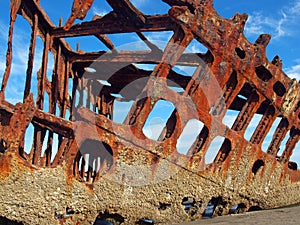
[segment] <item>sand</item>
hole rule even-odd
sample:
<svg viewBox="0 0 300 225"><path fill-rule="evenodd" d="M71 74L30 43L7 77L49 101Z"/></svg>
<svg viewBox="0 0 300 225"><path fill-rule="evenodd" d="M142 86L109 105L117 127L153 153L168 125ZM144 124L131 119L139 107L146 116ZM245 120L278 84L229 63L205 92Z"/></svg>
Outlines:
<svg viewBox="0 0 300 225"><path fill-rule="evenodd" d="M270 210L264 210L252 212L249 212L241 214L235 214L231 215L200 220L186 223L181 223L177 225L208 225L212 224L221 225L233 225L231 224L247 225L300 225L300 205L283 208L279 208Z"/></svg>

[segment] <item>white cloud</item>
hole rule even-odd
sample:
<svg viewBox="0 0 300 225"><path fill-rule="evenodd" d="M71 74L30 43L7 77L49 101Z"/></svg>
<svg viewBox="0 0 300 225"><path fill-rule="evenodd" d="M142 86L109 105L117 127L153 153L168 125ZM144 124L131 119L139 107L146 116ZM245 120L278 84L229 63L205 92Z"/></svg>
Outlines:
<svg viewBox="0 0 300 225"><path fill-rule="evenodd" d="M103 16L104 16L110 12L106 9L101 8L98 6L92 6L91 10L94 15ZM139 8L140 7L144 7L148 2L149 4L149 0L131 0L131 2L135 7Z"/></svg>
<svg viewBox="0 0 300 225"><path fill-rule="evenodd" d="M204 124L198 120L194 119L190 120L189 120L183 130L178 140L177 139L177 143L176 147L179 153L184 154L186 154L194 142L204 126Z"/></svg>
<svg viewBox="0 0 300 225"><path fill-rule="evenodd" d="M300 146L300 142L298 142L294 149L293 153L290 159L290 161L296 162L298 165L298 169L300 166L300 150L299 152Z"/></svg>
<svg viewBox="0 0 300 225"><path fill-rule="evenodd" d="M276 25L277 25L276 28L275 38L283 37L284 36L289 35L290 32L288 30L285 26L285 24L289 22L289 19L284 11L282 11L281 14L282 17L281 18Z"/></svg>
<svg viewBox="0 0 300 225"><path fill-rule="evenodd" d="M238 116L240 112L241 111L228 109L224 117L223 118L222 123L230 128L232 127Z"/></svg>
<svg viewBox="0 0 300 225"><path fill-rule="evenodd" d="M290 13L295 16L300 15L300 0L296 1L295 3L289 10Z"/></svg>
<svg viewBox="0 0 300 225"><path fill-rule="evenodd" d="M28 60L28 56L29 44L25 37L30 37L30 33L27 35L23 35L27 33L21 26L19 26L15 28L13 36L13 55L12 68L11 73L20 75L25 76ZM0 23L0 38L1 42L0 47L1 52L0 59L1 60L0 67L0 71L4 71L5 67L5 57L7 49L8 31L8 26L4 25L4 24L1 20Z"/></svg>
<svg viewBox="0 0 300 225"><path fill-rule="evenodd" d="M123 123L131 108L134 102L133 100L132 100L128 102L121 102L117 100L114 102L113 113L113 121L119 123Z"/></svg>
<svg viewBox="0 0 300 225"><path fill-rule="evenodd" d="M212 163L217 155L225 139L224 137L218 136L214 138L210 144L205 155L205 163L208 164Z"/></svg>
<svg viewBox="0 0 300 225"><path fill-rule="evenodd" d="M13 53L12 66L11 71L6 90L6 100L14 104L23 100L23 95L25 83L27 66L28 66L28 56L30 36L30 29L28 24L24 25L17 22L16 24L13 36ZM8 33L8 27L0 20L0 85L1 83L4 72L6 65L6 57ZM33 78L32 84L36 84L36 72L40 69L41 65L43 50L43 43L41 39L37 44L35 54L34 64L33 71ZM50 53L47 74L52 75L52 70L54 63L53 55L52 57ZM36 86L32 86L31 92L36 92Z"/></svg>
<svg viewBox="0 0 300 225"><path fill-rule="evenodd" d="M195 72L197 68L196 67L184 66L174 66L173 70L176 72L177 72L185 76L191 76L189 77L193 76L193 75ZM175 83L172 85L179 86L181 86Z"/></svg>
<svg viewBox="0 0 300 225"><path fill-rule="evenodd" d="M171 31L163 31L161 32L145 32L144 34L148 40L149 41L153 44L157 46L159 49L164 50L167 45L173 34L173 32Z"/></svg>
<svg viewBox="0 0 300 225"><path fill-rule="evenodd" d="M250 36L257 36L264 33L270 33L272 34L274 39L280 38L280 37L288 35L289 33L288 29L284 26L288 21L289 20L284 12L282 12L279 20L278 20L274 18L265 16L262 12L255 12L251 15L249 15L249 17L245 27L245 33Z"/></svg>
<svg viewBox="0 0 300 225"><path fill-rule="evenodd" d="M0 76L1 78L3 71L4 73L5 67L5 62L3 57L3 60L1 56L0 58L0 74L1 72Z"/></svg>
<svg viewBox="0 0 300 225"><path fill-rule="evenodd" d="M288 68L285 70L287 75L291 78L294 78L298 80L299 82L300 78L300 64L293 66L289 68Z"/></svg>
<svg viewBox="0 0 300 225"><path fill-rule="evenodd" d="M5 23L4 25L2 21L0 21L0 39L5 39L6 40L8 36L8 26L5 25Z"/></svg>
<svg viewBox="0 0 300 225"><path fill-rule="evenodd" d="M197 53L201 52L205 53L207 50L207 48L203 45L198 44L200 45L198 45L193 43L193 45L192 43L189 47L188 45L188 49L190 49L192 53Z"/></svg>
<svg viewBox="0 0 300 225"><path fill-rule="evenodd" d="M144 126L143 131L144 134L149 138L154 140L158 140L158 139L166 124L162 119L158 117L153 117L155 118L151 118L150 122Z"/></svg>
<svg viewBox="0 0 300 225"><path fill-rule="evenodd" d="M248 16L248 20L246 24L245 29L246 34L251 35L258 35L264 32L263 29L264 29L263 26L264 22L263 24L262 17L263 17L261 13L259 12L254 12L254 14Z"/></svg>
<svg viewBox="0 0 300 225"><path fill-rule="evenodd" d="M201 43L195 39L193 39L191 43L188 46L185 51L185 53L206 53L208 49Z"/></svg>
<svg viewBox="0 0 300 225"><path fill-rule="evenodd" d="M5 59L6 47L4 43L7 43L3 41L7 39L7 27L0 21L0 53L0 84L1 84L4 72L6 66L5 65Z"/></svg>
<svg viewBox="0 0 300 225"><path fill-rule="evenodd" d="M276 12L271 16L267 15L260 11L254 12L251 14L249 14L248 20L245 27L245 31L246 35L253 36L257 36L263 33L268 33L272 35L274 39L278 39L285 36L289 36L294 34L298 29L294 29L298 24L298 20L300 13L300 0L297 0L291 5L284 7L280 11Z"/></svg>
<svg viewBox="0 0 300 225"><path fill-rule="evenodd" d="M92 9L92 11L94 15L103 16L107 14L108 12L108 11L101 9L100 10L97 6L93 6Z"/></svg>
<svg viewBox="0 0 300 225"><path fill-rule="evenodd" d="M255 114L252 118L250 123L247 128L244 134L244 138L249 141L250 141L250 140L258 125L262 117L262 115L260 114Z"/></svg>

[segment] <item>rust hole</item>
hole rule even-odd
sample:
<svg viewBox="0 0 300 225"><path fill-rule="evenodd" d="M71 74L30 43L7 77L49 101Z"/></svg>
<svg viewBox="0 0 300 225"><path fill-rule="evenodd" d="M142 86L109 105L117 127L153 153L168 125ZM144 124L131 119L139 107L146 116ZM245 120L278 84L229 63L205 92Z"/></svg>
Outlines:
<svg viewBox="0 0 300 225"><path fill-rule="evenodd" d="M113 164L113 153L111 147L107 144L103 142L95 141L96 140L86 139L81 145L78 153L74 161L74 172L75 176L80 176L84 182L91 183L95 181L101 172L104 172L109 170Z"/></svg>
<svg viewBox="0 0 300 225"><path fill-rule="evenodd" d="M238 56L242 59L243 59L247 56L246 55L245 51L240 48L235 48L235 50Z"/></svg>
<svg viewBox="0 0 300 225"><path fill-rule="evenodd" d="M4 154L7 150L6 145L3 139L2 141L1 139L0 144L0 153Z"/></svg>
<svg viewBox="0 0 300 225"><path fill-rule="evenodd" d="M258 159L254 164L252 168L252 173L256 174L260 168L264 166L266 164L260 159Z"/></svg>
<svg viewBox="0 0 300 225"><path fill-rule="evenodd" d="M274 84L273 89L274 91L278 96L283 97L286 92L286 88L284 86L281 82L278 81Z"/></svg>
<svg viewBox="0 0 300 225"><path fill-rule="evenodd" d="M221 163L225 161L229 154L232 148L231 146L231 142L230 140L226 138L222 144L217 156L215 160L216 163Z"/></svg>
<svg viewBox="0 0 300 225"><path fill-rule="evenodd" d="M297 170L298 168L298 166L296 162L294 162L290 161L289 163L288 161L288 168L292 170Z"/></svg>
<svg viewBox="0 0 300 225"><path fill-rule="evenodd" d="M255 71L257 75L261 80L265 82L269 81L272 77L272 75L269 70L268 70L263 66L258 66L260 67L256 67Z"/></svg>

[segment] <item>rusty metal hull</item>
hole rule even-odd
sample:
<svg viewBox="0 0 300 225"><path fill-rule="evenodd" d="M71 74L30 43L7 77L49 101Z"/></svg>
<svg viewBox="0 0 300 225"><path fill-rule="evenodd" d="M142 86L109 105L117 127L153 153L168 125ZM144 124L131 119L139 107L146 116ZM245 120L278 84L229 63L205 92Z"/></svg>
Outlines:
<svg viewBox="0 0 300 225"><path fill-rule="evenodd" d="M271 35L262 35L252 44L242 34L248 16L237 14L230 19L224 19L217 14L210 0L195 1L163 0L171 6L167 15L144 15L128 0L115 1L107 0L113 11L102 17L96 17L91 21L73 25L76 18L83 19L94 1L74 1L70 17L65 25L55 26L40 6L39 1L29 0L12 0L6 64L0 94L0 216L27 224L93 224L96 219L112 221L116 224L141 224L144 219L152 220L154 224L169 224L198 219L208 215L207 206L213 206L210 216L228 214L233 206L237 206L240 211L280 207L300 202L300 173L295 162L289 161L299 140L300 91L298 82L286 76L282 70L281 59L277 56L270 62L266 57L266 48ZM32 30L28 55L28 66L25 75L23 102L14 105L9 102L5 93L11 71L13 38L15 21L20 15L29 22ZM144 130L150 116L159 102L170 102L174 107L163 128L156 138L149 137ZM106 34L135 32L149 50L119 51ZM107 47L109 51L87 52L72 49L64 37L95 36ZM202 124L202 129L189 128L196 136L184 154L179 149L179 141L189 124L195 121ZM162 49L148 40L144 32L172 31L173 35ZM42 39L44 45L40 68L36 75L33 71L37 37ZM120 102L132 102L123 123L114 120L118 115L115 109ZM185 50L195 40L207 47L207 53L189 53ZM254 115L262 115L248 142L244 135ZM213 162L207 163L207 157L216 137L223 137L222 142L217 149ZM275 121L280 120L273 134L267 151L262 151L262 144ZM239 113L230 128L222 122L229 109ZM175 70L176 66L195 68L188 76ZM279 155L279 148L284 138L288 138L284 151ZM27 137L30 133L33 141L28 152ZM140 67L139 64L155 65L151 70ZM51 78L46 74L50 66L53 70ZM49 57L54 56L54 64L49 66ZM32 79L37 79L37 88L31 85ZM34 88L38 91L34 97Z"/></svg>

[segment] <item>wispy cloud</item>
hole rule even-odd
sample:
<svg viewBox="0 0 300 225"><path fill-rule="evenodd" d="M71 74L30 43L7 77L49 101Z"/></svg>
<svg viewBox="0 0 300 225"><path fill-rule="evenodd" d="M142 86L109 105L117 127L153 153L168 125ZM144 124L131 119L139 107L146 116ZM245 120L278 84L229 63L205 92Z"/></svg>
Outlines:
<svg viewBox="0 0 300 225"><path fill-rule="evenodd" d="M2 80L3 75L5 68L5 54L6 50L5 41L7 39L7 35L8 31L7 30L7 26L4 25L2 21L0 21L0 83Z"/></svg>
<svg viewBox="0 0 300 225"><path fill-rule="evenodd" d="M193 119L189 121L188 122L184 128L178 140L177 139L177 143L176 147L178 152L182 154L187 154L188 151L194 142L204 126L204 124L198 120L194 119Z"/></svg>
<svg viewBox="0 0 300 225"><path fill-rule="evenodd" d="M201 43L195 39L188 45L188 46L185 51L185 53L203 53L207 52L207 48Z"/></svg>
<svg viewBox="0 0 300 225"><path fill-rule="evenodd" d="M150 121L143 129L144 134L149 138L154 140L158 140L158 139L166 124L162 119L158 117L154 117L153 119L152 117Z"/></svg>
<svg viewBox="0 0 300 225"><path fill-rule="evenodd" d="M8 26L6 26L1 20L0 22L0 40L3 39L7 39L8 33Z"/></svg>
<svg viewBox="0 0 300 225"><path fill-rule="evenodd" d="M262 12L255 12L249 16L245 29L245 33L250 36L257 36L263 33L270 33L272 34L274 39L276 39L290 34L290 32L285 26L285 25L289 20L289 19L286 14L282 11L280 15L280 19L279 20L274 18L265 16Z"/></svg>
<svg viewBox="0 0 300 225"><path fill-rule="evenodd" d="M22 101L25 83L27 66L28 66L28 56L30 36L30 30L25 28L29 28L29 24L17 23L16 24L13 37L13 53L12 66L11 71L6 90L6 100L14 104L18 102ZM0 85L1 83L4 72L6 65L6 58L8 29L8 25L5 24L0 20L0 80ZM37 84L36 75L41 66L43 50L43 41L38 37L35 53L35 58L34 60L32 84ZM52 75L52 70L54 63L54 58L50 53L49 58L47 75ZM33 86L31 91L36 92L37 88L35 86Z"/></svg>
<svg viewBox="0 0 300 225"><path fill-rule="evenodd" d="M296 151L300 148L300 143L299 141L294 149L293 153L290 159L290 161L296 162L298 165L299 168L300 164L300 151Z"/></svg>
<svg viewBox="0 0 300 225"><path fill-rule="evenodd" d="M299 82L300 78L300 64L296 65L295 65L289 68L288 68L285 70L287 75L291 78L294 78L298 80Z"/></svg>
<svg viewBox="0 0 300 225"><path fill-rule="evenodd" d="M165 48L171 38L173 34L173 32L169 31L163 31L161 32L150 32L144 33L144 34L150 42L158 47L158 48L163 49Z"/></svg>
<svg viewBox="0 0 300 225"><path fill-rule="evenodd" d="M173 34L173 32L169 31L165 31L161 32L148 32L143 34L148 38L149 41L157 41L168 42L172 36Z"/></svg>
<svg viewBox="0 0 300 225"><path fill-rule="evenodd" d="M100 9L96 6L93 6L92 9L93 14L96 15L103 16L107 14L109 12L106 10Z"/></svg>
<svg viewBox="0 0 300 225"><path fill-rule="evenodd" d="M0 56L0 86L2 81L2 80L5 68L5 63L3 62L5 62L3 57Z"/></svg>
<svg viewBox="0 0 300 225"><path fill-rule="evenodd" d="M117 100L114 102L113 113L113 121L119 123L123 123L131 108L134 102L132 100L128 102L121 102Z"/></svg>
<svg viewBox="0 0 300 225"><path fill-rule="evenodd" d="M4 59L1 57L0 58L0 70L1 74L3 71L4 73L5 67ZM1 75L0 74L0 76L1 76Z"/></svg>
<svg viewBox="0 0 300 225"><path fill-rule="evenodd" d="M300 0L296 0L298 1L295 1L293 6L290 8L289 9L290 13L294 16L300 15Z"/></svg>
<svg viewBox="0 0 300 225"><path fill-rule="evenodd" d="M282 8L280 11L275 12L272 16L264 14L264 12L260 11L253 12L252 14L249 14L249 17L245 27L245 31L246 35L251 36L257 36L263 33L269 33L273 35L273 39L278 39L285 36L289 36L295 33L297 29L293 28L294 25L297 25L298 18L300 14L300 0L297 0L290 5Z"/></svg>
<svg viewBox="0 0 300 225"><path fill-rule="evenodd" d="M214 138L210 144L205 155L205 163L208 164L212 163L217 155L225 139L224 137L218 136Z"/></svg>
<svg viewBox="0 0 300 225"><path fill-rule="evenodd" d="M251 138L260 121L262 117L262 115L260 114L255 114L252 118L252 119L246 130L244 134L245 139L249 141Z"/></svg>
<svg viewBox="0 0 300 225"><path fill-rule="evenodd" d="M149 4L149 0L131 0L132 4L136 6L137 7L141 7L147 4L148 2Z"/></svg>

